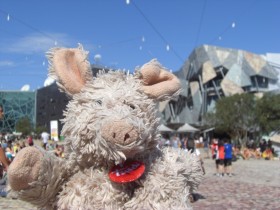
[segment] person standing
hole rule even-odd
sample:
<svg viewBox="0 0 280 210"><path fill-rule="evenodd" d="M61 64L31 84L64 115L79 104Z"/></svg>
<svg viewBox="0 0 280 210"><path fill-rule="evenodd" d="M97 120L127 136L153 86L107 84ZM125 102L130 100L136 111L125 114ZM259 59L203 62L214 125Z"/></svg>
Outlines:
<svg viewBox="0 0 280 210"><path fill-rule="evenodd" d="M224 161L225 171L226 174L231 177L232 175L232 153L233 151L231 141L229 139L225 139L224 149L225 151L225 157Z"/></svg>
<svg viewBox="0 0 280 210"><path fill-rule="evenodd" d="M172 138L172 142L171 140L172 146L174 148L179 148L180 144L180 140L177 134L175 134Z"/></svg>
<svg viewBox="0 0 280 210"><path fill-rule="evenodd" d="M187 149L187 145L188 137L186 134L183 139L182 145L182 149L186 150Z"/></svg>
<svg viewBox="0 0 280 210"><path fill-rule="evenodd" d="M164 147L170 147L171 145L170 138L169 134L166 134L165 137Z"/></svg>
<svg viewBox="0 0 280 210"><path fill-rule="evenodd" d="M215 160L216 171L216 175L220 174L219 173L219 166L218 151L218 142L214 137L211 141L211 147L212 159Z"/></svg>
<svg viewBox="0 0 280 210"><path fill-rule="evenodd" d="M30 134L27 138L27 142L29 146L33 146L34 144L33 139L31 135Z"/></svg>
<svg viewBox="0 0 280 210"><path fill-rule="evenodd" d="M218 155L217 153L218 161L218 172L219 172L217 176L224 176L224 165L225 153L224 142L223 140L219 140L218 143Z"/></svg>
<svg viewBox="0 0 280 210"><path fill-rule="evenodd" d="M195 150L195 140L193 138L189 138L187 141L187 149L189 152L190 150L192 154Z"/></svg>
<svg viewBox="0 0 280 210"><path fill-rule="evenodd" d="M259 146L261 154L262 153L266 150L266 148L267 146L265 138L264 140L263 138L260 142Z"/></svg>
<svg viewBox="0 0 280 210"><path fill-rule="evenodd" d="M42 143L43 143L43 147L46 151L47 150L47 146L49 138L49 134L47 132L43 132L41 135Z"/></svg>

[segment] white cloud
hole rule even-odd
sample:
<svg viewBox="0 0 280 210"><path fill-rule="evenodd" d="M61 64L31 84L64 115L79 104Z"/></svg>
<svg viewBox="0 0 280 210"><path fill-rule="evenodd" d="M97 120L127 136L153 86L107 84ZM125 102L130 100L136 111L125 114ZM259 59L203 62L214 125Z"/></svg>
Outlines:
<svg viewBox="0 0 280 210"><path fill-rule="evenodd" d="M52 78L48 77L44 82L44 87L48 86L55 82L56 81Z"/></svg>
<svg viewBox="0 0 280 210"><path fill-rule="evenodd" d="M23 86L22 85L21 91L29 91L30 90L30 86L31 85L27 84Z"/></svg>
<svg viewBox="0 0 280 210"><path fill-rule="evenodd" d="M99 63L101 61L102 57L100 54L96 54L94 57L94 61L97 63Z"/></svg>
<svg viewBox="0 0 280 210"><path fill-rule="evenodd" d="M71 41L71 39L65 34L58 34L60 33L53 34L49 34L48 32L48 36L44 36L43 34L32 34L28 36L23 37L14 41L13 40L13 44L10 44L10 42L2 43L1 46L1 52L10 53L22 53L26 54L39 53L44 53L50 49L50 48L58 46L64 46L66 47L70 45ZM57 43L57 45L54 44Z"/></svg>
<svg viewBox="0 0 280 210"><path fill-rule="evenodd" d="M14 62L13 61L3 60L4 61L0 61L0 66L3 67L8 67L15 66Z"/></svg>

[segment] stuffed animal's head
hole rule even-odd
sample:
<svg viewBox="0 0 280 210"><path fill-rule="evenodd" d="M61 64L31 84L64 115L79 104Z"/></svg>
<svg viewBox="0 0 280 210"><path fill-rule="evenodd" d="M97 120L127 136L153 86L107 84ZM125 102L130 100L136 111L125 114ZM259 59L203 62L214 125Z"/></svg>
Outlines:
<svg viewBox="0 0 280 210"><path fill-rule="evenodd" d="M139 68L134 75L128 74L121 71L110 71L106 74L103 70L98 74L96 78L93 78L91 68L87 58L88 53L80 47L72 49L62 48L52 49L48 55L50 63L50 69L49 73L57 82L61 90L65 91L72 99L69 103L64 113L65 117L62 133L66 138L66 155L74 157L81 166L87 167L97 164L105 164L109 162L120 163L137 155L152 151L157 146L158 132L158 118L156 104L157 100L165 100L177 94L180 88L180 82L174 75L167 71L155 60L153 60Z"/></svg>

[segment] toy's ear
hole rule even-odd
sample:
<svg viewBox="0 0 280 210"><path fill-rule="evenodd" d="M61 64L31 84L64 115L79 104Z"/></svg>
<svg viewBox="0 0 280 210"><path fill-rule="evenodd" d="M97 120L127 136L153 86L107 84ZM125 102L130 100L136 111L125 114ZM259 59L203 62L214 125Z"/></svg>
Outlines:
<svg viewBox="0 0 280 210"><path fill-rule="evenodd" d="M87 82L93 80L92 72L90 66L90 64L87 59L88 52L84 51L81 45L79 45L78 48L54 48L50 50L47 54L48 59L50 67L49 68L49 76L57 81L57 83L61 90L65 92L71 96L75 94L80 92Z"/></svg>
<svg viewBox="0 0 280 210"><path fill-rule="evenodd" d="M145 93L151 98L153 98L157 100L165 100L170 99L173 95L178 95L181 89L181 85L179 80L176 76L165 69L156 59L154 59L149 62L143 65L140 69L140 77L142 80L143 86L142 88Z"/></svg>

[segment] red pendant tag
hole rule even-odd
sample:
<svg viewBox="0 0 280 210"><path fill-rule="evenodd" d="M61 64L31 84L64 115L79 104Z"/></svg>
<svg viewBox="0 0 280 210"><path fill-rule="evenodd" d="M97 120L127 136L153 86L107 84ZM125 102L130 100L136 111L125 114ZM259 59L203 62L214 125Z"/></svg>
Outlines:
<svg viewBox="0 0 280 210"><path fill-rule="evenodd" d="M145 166L142 162L136 161L127 161L122 164L114 166L109 173L109 178L114 182L121 183L125 183L134 181L141 177L145 170Z"/></svg>

